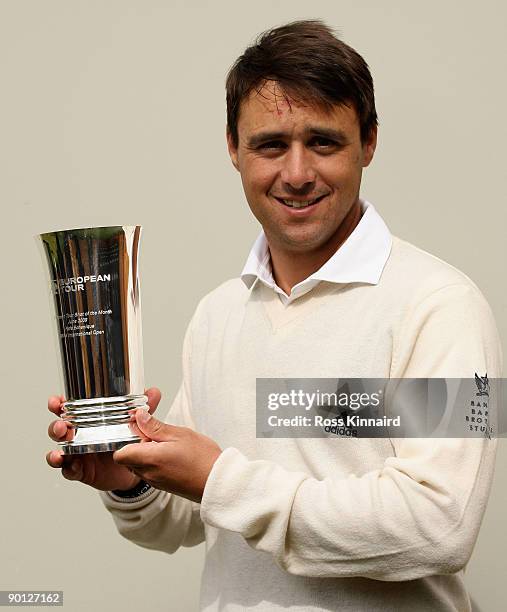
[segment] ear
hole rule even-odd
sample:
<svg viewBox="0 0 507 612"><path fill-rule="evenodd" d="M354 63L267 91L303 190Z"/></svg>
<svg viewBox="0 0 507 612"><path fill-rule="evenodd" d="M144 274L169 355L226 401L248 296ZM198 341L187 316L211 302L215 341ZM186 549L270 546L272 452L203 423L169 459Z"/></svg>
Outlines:
<svg viewBox="0 0 507 612"><path fill-rule="evenodd" d="M370 132L368 139L364 142L363 147L363 167L367 167L371 162L373 158L375 151L377 143L377 126L373 126Z"/></svg>
<svg viewBox="0 0 507 612"><path fill-rule="evenodd" d="M239 172L238 150L233 141L232 135L228 127L226 127L226 137L228 149L229 154L233 165Z"/></svg>

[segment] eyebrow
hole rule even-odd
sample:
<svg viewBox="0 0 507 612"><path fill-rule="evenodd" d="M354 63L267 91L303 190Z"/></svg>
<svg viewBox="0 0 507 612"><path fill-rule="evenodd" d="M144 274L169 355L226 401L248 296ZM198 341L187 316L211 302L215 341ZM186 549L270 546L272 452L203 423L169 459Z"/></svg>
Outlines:
<svg viewBox="0 0 507 612"><path fill-rule="evenodd" d="M308 126L304 131L306 135L317 136L321 136L342 143L348 142L348 138L345 133L341 130L317 126ZM247 146L254 147L265 142L282 139L288 137L288 133L282 131L276 130L274 131L262 131L250 137L247 141Z"/></svg>

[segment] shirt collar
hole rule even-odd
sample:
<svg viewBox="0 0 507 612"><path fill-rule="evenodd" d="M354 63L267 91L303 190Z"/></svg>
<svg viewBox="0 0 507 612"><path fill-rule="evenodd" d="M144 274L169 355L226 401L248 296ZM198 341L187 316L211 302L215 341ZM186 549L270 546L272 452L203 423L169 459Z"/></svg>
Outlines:
<svg viewBox="0 0 507 612"><path fill-rule="evenodd" d="M324 265L309 277L294 287L293 291L300 285L312 280L314 285L321 281L326 281L334 283L341 283L362 282L370 284L377 284L389 256L392 244L392 237L390 232L382 218L371 203L365 200L360 200L363 214L359 222L347 239ZM277 288L272 275L269 249L265 234L261 231L250 252L246 263L241 274L241 278L249 290L258 279L272 288Z"/></svg>

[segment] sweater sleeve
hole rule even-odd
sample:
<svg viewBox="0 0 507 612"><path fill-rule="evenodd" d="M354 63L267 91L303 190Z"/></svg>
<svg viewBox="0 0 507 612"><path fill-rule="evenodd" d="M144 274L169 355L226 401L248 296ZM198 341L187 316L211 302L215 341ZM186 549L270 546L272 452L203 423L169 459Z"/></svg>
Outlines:
<svg viewBox="0 0 507 612"><path fill-rule="evenodd" d="M200 505L185 498L163 491L153 489L147 496L143 495L141 499L119 501L107 492L99 492L102 501L111 514L119 533L127 539L143 547L173 553L181 546L191 547L204 541L204 526L200 517ZM190 387L189 383L191 358L190 351L192 322L186 332L183 347L183 380L165 421L175 425L195 428L191 413Z"/></svg>
<svg viewBox="0 0 507 612"><path fill-rule="evenodd" d="M473 549L488 498L494 465L496 439L392 439L393 455L386 459L381 469L345 478L327 477L320 481L302 472L291 472L269 460L249 460L235 448L226 448L215 464L207 482L201 505L201 518L210 525L240 533L251 547L270 554L280 567L292 574L316 577L363 577L386 581L410 580L432 575L458 572L466 565ZM396 332L392 377L474 377L475 372L487 373L490 378L502 376L502 360L497 332L489 306L474 286L449 286L435 293L412 309Z"/></svg>

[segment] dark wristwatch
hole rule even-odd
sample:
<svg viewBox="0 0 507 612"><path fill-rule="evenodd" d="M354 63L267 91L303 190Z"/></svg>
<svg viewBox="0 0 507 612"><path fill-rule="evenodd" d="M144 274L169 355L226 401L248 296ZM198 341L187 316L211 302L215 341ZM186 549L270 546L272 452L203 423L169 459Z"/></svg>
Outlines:
<svg viewBox="0 0 507 612"><path fill-rule="evenodd" d="M144 495L149 492L152 488L150 484L143 480L141 480L136 486L130 489L126 490L115 490L111 491L111 494L117 497L124 499L130 499L137 498Z"/></svg>

